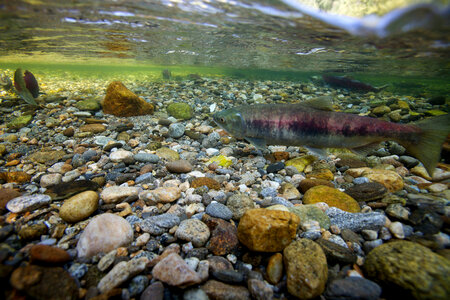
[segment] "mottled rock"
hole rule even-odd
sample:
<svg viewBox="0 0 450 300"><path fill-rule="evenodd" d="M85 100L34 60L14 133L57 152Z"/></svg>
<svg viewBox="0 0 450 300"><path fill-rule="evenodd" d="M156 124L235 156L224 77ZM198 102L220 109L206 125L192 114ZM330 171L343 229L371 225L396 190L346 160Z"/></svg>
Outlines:
<svg viewBox="0 0 450 300"><path fill-rule="evenodd" d="M99 197L97 192L91 191L85 191L70 198L65 200L59 211L60 217L67 222L72 222L70 223L78 222L87 218L97 210Z"/></svg>
<svg viewBox="0 0 450 300"><path fill-rule="evenodd" d="M138 187L116 186L110 186L112 187L107 187L101 192L100 197L104 202L108 204L111 203L118 203L124 200L125 198L133 196L137 196L140 190Z"/></svg>
<svg viewBox="0 0 450 300"><path fill-rule="evenodd" d="M21 196L21 193L13 189L5 188L1 189L0 190L0 213L2 213L6 208L7 203L11 200L17 197Z"/></svg>
<svg viewBox="0 0 450 300"><path fill-rule="evenodd" d="M386 195L388 191L386 187L380 183L376 182L370 182L366 183L358 184L346 189L345 193L349 195L354 199L359 202L366 201L372 201L381 198Z"/></svg>
<svg viewBox="0 0 450 300"><path fill-rule="evenodd" d="M85 124L87 125L80 126L80 131L84 132L99 133L106 131L107 127L105 125L101 124Z"/></svg>
<svg viewBox="0 0 450 300"><path fill-rule="evenodd" d="M164 286L160 281L156 281L148 286L140 296L140 300L163 300L164 294Z"/></svg>
<svg viewBox="0 0 450 300"><path fill-rule="evenodd" d="M228 198L226 205L232 211L234 220L239 220L244 214L247 210L252 209L255 207L253 200L246 195L244 194L235 194Z"/></svg>
<svg viewBox="0 0 450 300"><path fill-rule="evenodd" d="M301 299L311 299L319 296L324 291L328 276L328 270L326 257L321 247L316 243L308 239L302 239L293 242L283 250L284 261L287 275L287 289L290 294Z"/></svg>
<svg viewBox="0 0 450 300"><path fill-rule="evenodd" d="M281 280L283 273L283 257L281 253L276 253L269 258L268 264L266 270L267 278L268 282L275 285Z"/></svg>
<svg viewBox="0 0 450 300"><path fill-rule="evenodd" d="M342 299L376 300L380 298L382 290L380 286L374 282L364 278L355 276L352 276L341 279L338 279L331 282L328 286L325 295L327 299Z"/></svg>
<svg viewBox="0 0 450 300"><path fill-rule="evenodd" d="M185 160L176 160L178 161L168 162L166 165L167 170L170 172L175 173L187 173L191 171L192 171L193 168L189 161Z"/></svg>
<svg viewBox="0 0 450 300"><path fill-rule="evenodd" d="M95 191L100 187L96 182L88 180L78 180L70 182L64 182L52 187L45 193L51 196L53 200L59 200L64 199L76 194L89 190Z"/></svg>
<svg viewBox="0 0 450 300"><path fill-rule="evenodd" d="M161 187L154 190L150 191L154 201L157 203L170 203L180 198L181 194L181 190L177 187Z"/></svg>
<svg viewBox="0 0 450 300"><path fill-rule="evenodd" d="M59 267L43 267L35 265L29 265L17 268L11 275L10 282L13 287L34 299L41 300L53 299L58 300L74 300L78 299L78 288L75 280L71 277L67 271Z"/></svg>
<svg viewBox="0 0 450 300"><path fill-rule="evenodd" d="M180 218L174 214L166 213L160 215L152 216L147 218L139 224L142 230L149 233L154 235L158 235L162 234L167 231L171 228L179 224L180 224Z"/></svg>
<svg viewBox="0 0 450 300"><path fill-rule="evenodd" d="M297 227L300 221L296 215L285 211L261 209L250 209L252 210L247 210L241 219L238 228L238 235L239 241L252 251L271 252L275 252L283 250L295 237Z"/></svg>
<svg viewBox="0 0 450 300"><path fill-rule="evenodd" d="M70 261L71 259L70 255L64 250L56 247L46 245L42 245L38 244L33 246L30 250L30 260L34 263L58 264L61 264Z"/></svg>
<svg viewBox="0 0 450 300"><path fill-rule="evenodd" d="M113 214L106 213L94 217L86 227L80 237L77 246L78 257L85 257L89 258L101 252L106 253L121 246L127 246L133 241L133 230L128 222L123 218Z"/></svg>
<svg viewBox="0 0 450 300"><path fill-rule="evenodd" d="M207 206L205 212L210 216L222 219L227 220L231 219L233 215L232 211L226 206L223 204L213 201L212 203Z"/></svg>
<svg viewBox="0 0 450 300"><path fill-rule="evenodd" d="M262 280L256 279L249 279L248 282L248 288L253 298L257 300L268 300L273 299L273 291L271 287L267 283Z"/></svg>
<svg viewBox="0 0 450 300"><path fill-rule="evenodd" d="M192 270L189 267L183 259L179 255L175 253L171 253L157 264L155 266L152 271L153 277L169 285L184 288L201 282L200 277Z"/></svg>
<svg viewBox="0 0 450 300"><path fill-rule="evenodd" d="M220 190L220 183L213 179L208 177L198 177L200 178L195 178L191 183L191 187L196 188L204 186L207 186L209 189Z"/></svg>
<svg viewBox="0 0 450 300"><path fill-rule="evenodd" d="M308 223L312 221L316 221L319 222L320 227L325 229L329 229L330 225L330 220L328 216L319 208L315 205L303 205L299 206L289 207L288 210L292 213L296 214L299 218L300 220L300 224L303 224Z"/></svg>
<svg viewBox="0 0 450 300"><path fill-rule="evenodd" d="M141 115L153 114L154 108L152 104L148 103L134 94L134 93L127 89L120 81L111 82L106 91L106 95L101 104L103 108L104 113L113 115L121 117L125 117Z"/></svg>
<svg viewBox="0 0 450 300"><path fill-rule="evenodd" d="M98 290L102 293L109 291L116 287L117 287L129 279L143 271L149 261L146 257L141 257L127 261L123 261L114 266L112 270L101 279L97 286Z"/></svg>
<svg viewBox="0 0 450 300"><path fill-rule="evenodd" d="M57 184L61 183L62 179L62 175L60 174L46 174L41 177L40 182L41 187L45 187L46 188L57 185Z"/></svg>
<svg viewBox="0 0 450 300"><path fill-rule="evenodd" d="M331 224L336 226L342 230L345 229L349 229L353 231L358 232L364 229L369 229L378 230L385 224L386 220L384 214L376 212L370 213L349 213L339 209L335 207L330 207L326 212L326 213L330 219Z"/></svg>
<svg viewBox="0 0 450 300"><path fill-rule="evenodd" d="M336 207L342 210L349 212L360 212L360 206L353 198L337 189L326 186L319 185L311 188L304 194L303 201L304 204L312 204L320 202L324 202L332 207Z"/></svg>
<svg viewBox="0 0 450 300"><path fill-rule="evenodd" d="M318 238L320 239L315 240L321 247L325 254L327 259L328 263L333 265L337 263L346 264L352 264L356 262L356 255L351 251L349 249L331 241L322 238Z"/></svg>
<svg viewBox="0 0 450 300"><path fill-rule="evenodd" d="M235 300L246 300L250 299L250 293L245 287L236 285L232 285L224 283L214 280L208 280L201 288L208 296L211 299Z"/></svg>
<svg viewBox="0 0 450 300"><path fill-rule="evenodd" d="M210 230L211 236L207 245L208 250L215 255L225 255L231 253L237 247L239 243L237 235L237 228L230 223L222 219L214 218L207 216L209 215L204 214L202 218L203 222L205 222Z"/></svg>
<svg viewBox="0 0 450 300"><path fill-rule="evenodd" d="M7 203L6 208L10 211L14 213L20 213L28 211L32 211L48 204L51 202L51 197L47 195L39 194L34 195L27 195L18 197L11 200Z"/></svg>
<svg viewBox="0 0 450 300"><path fill-rule="evenodd" d="M21 227L18 233L19 237L23 240L28 241L39 239L43 235L47 234L48 230L48 228L45 224L41 223L37 223L37 224L26 225Z"/></svg>
<svg viewBox="0 0 450 300"><path fill-rule="evenodd" d="M210 236L210 231L207 225L201 221L197 219L188 219L182 221L179 225L178 229L176 230L175 235L179 239L191 242L196 247L202 247L208 240Z"/></svg>
<svg viewBox="0 0 450 300"><path fill-rule="evenodd" d="M180 158L179 154L175 151L166 147L162 147L156 150L156 154L159 158L164 159L170 162L173 161L179 160Z"/></svg>
<svg viewBox="0 0 450 300"><path fill-rule="evenodd" d="M427 248L418 244L407 241L395 241L377 247L370 252L367 257L364 266L368 277L372 278L386 288L386 292L391 288L395 290L404 297L412 296L417 299L447 299L450 292L450 262L441 256L434 253Z"/></svg>

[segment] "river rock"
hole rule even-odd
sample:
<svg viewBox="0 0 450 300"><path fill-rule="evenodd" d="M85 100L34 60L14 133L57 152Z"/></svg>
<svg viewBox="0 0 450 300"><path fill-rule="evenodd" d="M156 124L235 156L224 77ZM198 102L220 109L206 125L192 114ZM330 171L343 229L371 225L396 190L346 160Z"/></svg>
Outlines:
<svg viewBox="0 0 450 300"><path fill-rule="evenodd" d="M103 201L108 204L111 203L118 203L122 201L126 198L128 197L137 196L140 190L141 189L137 187L117 186L110 186L112 187L107 187L101 192L100 196Z"/></svg>
<svg viewBox="0 0 450 300"><path fill-rule="evenodd" d="M133 241L133 230L128 222L120 216L108 213L104 213L93 218L84 230L79 239L77 246L78 257L85 257L89 258L101 252L106 253L121 246L127 246Z"/></svg>
<svg viewBox="0 0 450 300"><path fill-rule="evenodd" d="M184 288L201 282L201 279L196 272L193 271L187 264L179 255L175 253L171 253L155 265L152 271L153 277L169 285Z"/></svg>
<svg viewBox="0 0 450 300"><path fill-rule="evenodd" d="M360 208L359 204L350 196L342 192L337 189L326 186L320 185L311 188L304 194L303 201L304 204L312 204L320 202L324 202L332 207L336 207L342 210L349 212L359 212Z"/></svg>
<svg viewBox="0 0 450 300"><path fill-rule="evenodd" d="M299 218L300 220L300 224L310 223L311 221L315 221L319 222L320 227L325 229L329 229L330 225L330 221L329 217L325 214L325 212L315 205L301 205L299 206L289 207L288 210L292 213L296 214Z"/></svg>
<svg viewBox="0 0 450 300"><path fill-rule="evenodd" d="M250 299L250 295L249 291L245 287L237 285L232 285L224 283L214 280L209 280L200 288L208 295L209 299L225 299L242 300L246 300Z"/></svg>
<svg viewBox="0 0 450 300"><path fill-rule="evenodd" d="M107 114L110 114L121 117L127 117L141 115L153 114L154 108L152 104L148 103L142 99L137 96L123 85L124 84L118 81L113 81L115 82L111 82L106 91L106 95L102 102L103 112Z"/></svg>
<svg viewBox="0 0 450 300"><path fill-rule="evenodd" d="M58 264L62 264L71 260L70 255L64 250L56 247L38 244L33 246L30 250L30 260L34 263Z"/></svg>
<svg viewBox="0 0 450 300"><path fill-rule="evenodd" d="M376 300L380 298L382 290L380 286L374 282L361 277L354 276L350 276L342 279L338 279L333 281L328 285L327 290L325 294L326 299L343 299Z"/></svg>
<svg viewBox="0 0 450 300"><path fill-rule="evenodd" d="M16 289L27 295L32 299L43 300L51 299L60 300L74 300L78 299L78 289L76 281L73 279L67 271L60 267L45 267L34 265L18 267L12 274L10 280L11 285Z"/></svg>
<svg viewBox="0 0 450 300"><path fill-rule="evenodd" d="M268 282L275 285L281 280L283 273L283 257L281 253L276 253L270 257L268 263L266 270Z"/></svg>
<svg viewBox="0 0 450 300"><path fill-rule="evenodd" d="M143 271L146 267L149 260L145 257L139 257L141 258L132 259L129 261L124 261L120 262L114 266L108 274L101 279L97 286L98 290L102 293L105 293L120 285L129 279Z"/></svg>
<svg viewBox="0 0 450 300"><path fill-rule="evenodd" d="M353 186L346 189L344 192L353 198L357 201L361 202L366 201L372 201L381 198L386 195L388 191L386 187L380 183L376 182L369 182L367 183L357 184Z"/></svg>
<svg viewBox="0 0 450 300"><path fill-rule="evenodd" d="M255 205L252 199L246 195L244 194L235 194L228 198L226 205L232 211L233 215L233 220L239 220L244 214L247 210L252 209L256 206Z"/></svg>
<svg viewBox="0 0 450 300"><path fill-rule="evenodd" d="M0 190L0 213L2 213L6 208L7 203L11 200L17 197L21 196L21 193L13 189L5 188L1 189Z"/></svg>
<svg viewBox="0 0 450 300"><path fill-rule="evenodd" d="M366 258L364 266L368 276L388 289L389 287L406 298L411 296L417 299L447 299L450 294L450 262L443 257L433 252L427 248L419 244L407 241L395 241L377 247L370 252Z"/></svg>
<svg viewBox="0 0 450 300"><path fill-rule="evenodd" d="M210 236L210 231L207 225L200 220L196 219L188 219L182 221L179 226L175 233L175 236L180 239L190 242L196 247L202 247L208 240Z"/></svg>
<svg viewBox="0 0 450 300"><path fill-rule="evenodd" d="M193 168L189 161L185 160L176 160L178 161L168 162L166 166L166 167L169 172L176 173L189 173Z"/></svg>
<svg viewBox="0 0 450 300"><path fill-rule="evenodd" d="M59 211L60 217L67 222L73 223L78 222L87 218L97 210L98 206L99 197L97 192L91 191L85 191L70 198L65 200Z"/></svg>
<svg viewBox="0 0 450 300"><path fill-rule="evenodd" d="M283 254L287 277L287 288L289 293L298 298L303 299L311 299L319 296L324 291L328 276L328 269L326 257L321 247L316 243L308 239L301 239L291 243L291 244L284 249Z"/></svg>
<svg viewBox="0 0 450 300"><path fill-rule="evenodd" d="M335 225L341 229L349 229L353 231L358 232L364 229L378 230L386 223L386 219L384 214L376 212L370 213L349 213L339 209L335 207L331 207L326 210L326 214L330 219L331 225Z"/></svg>
<svg viewBox="0 0 450 300"><path fill-rule="evenodd" d="M250 209L252 210L247 210L241 219L238 226L238 235L239 241L252 251L269 252L275 252L283 250L295 237L298 224L299 224L300 220L296 215L289 212L277 210L257 209Z"/></svg>
<svg viewBox="0 0 450 300"><path fill-rule="evenodd" d="M34 210L50 203L51 201L51 197L47 195L39 194L34 195L27 195L18 197L11 200L7 203L6 208L10 211L14 213L20 213Z"/></svg>

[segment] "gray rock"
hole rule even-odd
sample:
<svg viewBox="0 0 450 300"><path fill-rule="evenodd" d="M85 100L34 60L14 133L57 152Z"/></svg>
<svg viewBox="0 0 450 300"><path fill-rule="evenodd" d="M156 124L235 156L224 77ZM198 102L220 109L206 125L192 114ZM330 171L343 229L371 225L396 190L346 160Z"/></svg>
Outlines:
<svg viewBox="0 0 450 300"><path fill-rule="evenodd" d="M149 281L148 277L143 275L139 275L139 276L134 277L131 281L128 287L129 292L131 297L137 296L143 292Z"/></svg>
<svg viewBox="0 0 450 300"><path fill-rule="evenodd" d="M207 225L201 221L197 219L188 219L182 221L179 226L174 235L179 239L191 242L196 247L201 247L205 245L208 240L210 236L210 231Z"/></svg>
<svg viewBox="0 0 450 300"><path fill-rule="evenodd" d="M272 187L268 187L261 190L260 195L265 198L266 197L276 197L278 193L277 194L277 189L276 189Z"/></svg>
<svg viewBox="0 0 450 300"><path fill-rule="evenodd" d="M97 286L97 287L102 294L120 285L126 281L133 276L140 273L145 269L148 262L148 259L144 257L136 259L133 259L127 262L123 261L114 266L114 268L105 276L101 279Z"/></svg>
<svg viewBox="0 0 450 300"><path fill-rule="evenodd" d="M364 229L368 229L377 230L381 228L385 223L385 218L384 214L375 212L369 213L352 213L346 212L335 207L330 207L326 212L326 213L330 219L331 225L335 225L341 229L349 229L353 231L358 232Z"/></svg>
<svg viewBox="0 0 450 300"><path fill-rule="evenodd" d="M399 161L403 164L408 168L412 168L418 165L419 163L419 162L416 158L409 156L408 156L403 155L399 157Z"/></svg>
<svg viewBox="0 0 450 300"><path fill-rule="evenodd" d="M48 187L54 186L62 182L62 175L57 173L55 174L46 174L41 177L40 182L41 187L47 188Z"/></svg>
<svg viewBox="0 0 450 300"><path fill-rule="evenodd" d="M239 220L248 209L251 209L255 207L255 205L252 199L246 195L244 194L235 194L228 198L226 206L232 211L234 220Z"/></svg>
<svg viewBox="0 0 450 300"><path fill-rule="evenodd" d="M179 138L184 135L185 130L185 126L183 124L179 123L174 123L169 126L169 136L173 138Z"/></svg>
<svg viewBox="0 0 450 300"><path fill-rule="evenodd" d="M29 195L17 197L12 199L7 203L6 208L10 211L14 213L20 213L28 211L31 211L46 205L51 202L51 197L47 195L39 194L37 195Z"/></svg>
<svg viewBox="0 0 450 300"><path fill-rule="evenodd" d="M213 202L207 206L205 212L209 215L213 217L220 218L226 220L230 220L233 216L233 212L226 206L220 203L216 202Z"/></svg>
<svg viewBox="0 0 450 300"><path fill-rule="evenodd" d="M160 235L166 232L171 228L179 224L180 224L180 219L177 215L173 214L166 213L161 215L153 216L147 218L143 221L140 224L141 229L145 232L155 235Z"/></svg>
<svg viewBox="0 0 450 300"><path fill-rule="evenodd" d="M250 292L254 299L258 300L262 300L273 299L273 291L269 284L262 280L256 279L249 279L248 282L248 288Z"/></svg>
<svg viewBox="0 0 450 300"><path fill-rule="evenodd" d="M139 162L156 163L159 161L159 157L157 155L149 153L148 153L141 152L134 155L134 159Z"/></svg>
<svg viewBox="0 0 450 300"><path fill-rule="evenodd" d="M379 299L382 291L380 286L374 282L360 277L347 277L343 279L334 280L329 284L325 294L326 299L338 299L342 300L346 299L371 300L375 300Z"/></svg>
<svg viewBox="0 0 450 300"><path fill-rule="evenodd" d="M183 300L209 300L209 299L206 293L202 290L198 288L192 288L194 289L190 289L184 292L183 296Z"/></svg>
<svg viewBox="0 0 450 300"><path fill-rule="evenodd" d="M215 279L217 279L222 282L233 284L238 284L244 281L244 274L234 270L218 270L216 271L212 271L211 274Z"/></svg>
<svg viewBox="0 0 450 300"><path fill-rule="evenodd" d="M364 242L363 247L366 254L368 253L375 248L383 244L383 240L379 239L375 239L377 240L369 241Z"/></svg>
<svg viewBox="0 0 450 300"><path fill-rule="evenodd" d="M136 184L140 184L149 183L153 180L153 176L151 172L138 176L135 180Z"/></svg>
<svg viewBox="0 0 450 300"><path fill-rule="evenodd" d="M164 296L164 286L161 281L156 281L147 287L144 291L140 297L140 300L163 300Z"/></svg>
<svg viewBox="0 0 450 300"><path fill-rule="evenodd" d="M68 270L71 276L75 278L80 279L86 274L88 270L88 266L86 264L74 263Z"/></svg>

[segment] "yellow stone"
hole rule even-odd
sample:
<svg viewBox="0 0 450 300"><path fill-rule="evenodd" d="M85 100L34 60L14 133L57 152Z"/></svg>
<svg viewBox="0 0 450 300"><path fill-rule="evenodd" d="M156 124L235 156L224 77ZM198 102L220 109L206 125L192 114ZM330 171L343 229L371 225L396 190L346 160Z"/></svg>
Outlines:
<svg viewBox="0 0 450 300"><path fill-rule="evenodd" d="M270 210L259 208L255 209L251 209L246 211L240 220L238 227L238 237L239 241L252 251L265 252L277 252L283 250L295 238L297 229L300 219L294 214L289 212L277 210Z"/></svg>
<svg viewBox="0 0 450 300"><path fill-rule="evenodd" d="M303 200L303 204L312 204L320 202L324 202L331 206L336 207L342 210L353 213L360 212L360 207L357 201L350 196L342 192L337 189L322 185L321 185L310 188L304 195Z"/></svg>
<svg viewBox="0 0 450 300"><path fill-rule="evenodd" d="M232 160L229 158L223 155L219 155L211 158L207 163L207 165L211 164L211 163L215 162L220 166L226 168L230 167L232 164Z"/></svg>

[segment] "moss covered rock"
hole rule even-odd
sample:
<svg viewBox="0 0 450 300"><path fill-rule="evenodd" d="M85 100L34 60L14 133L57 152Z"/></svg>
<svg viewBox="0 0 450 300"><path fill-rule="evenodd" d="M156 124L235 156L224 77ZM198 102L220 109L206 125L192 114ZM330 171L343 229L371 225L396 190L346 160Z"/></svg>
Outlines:
<svg viewBox="0 0 450 300"><path fill-rule="evenodd" d="M406 299L412 296L417 299L448 299L450 292L450 261L419 244L407 241L396 241L379 246L372 250L367 257L364 266L368 276L382 285L386 289L391 289Z"/></svg>
<svg viewBox="0 0 450 300"><path fill-rule="evenodd" d="M13 129L19 129L24 127L28 125L32 120L33 116L31 115L23 115L13 119L12 121L7 124L7 127Z"/></svg>
<svg viewBox="0 0 450 300"><path fill-rule="evenodd" d="M167 110L168 113L175 118L178 119L188 120L188 119L192 118L193 114L193 110L192 110L191 106L186 103L173 103L168 105Z"/></svg>
<svg viewBox="0 0 450 300"><path fill-rule="evenodd" d="M93 99L85 99L87 100L78 101L75 105L75 107L81 110L95 111L100 110L101 106L99 102L97 100Z"/></svg>

